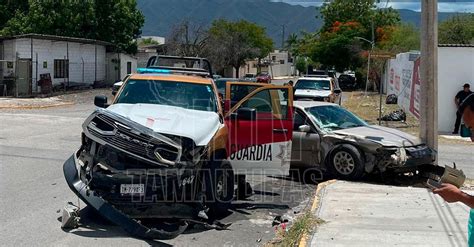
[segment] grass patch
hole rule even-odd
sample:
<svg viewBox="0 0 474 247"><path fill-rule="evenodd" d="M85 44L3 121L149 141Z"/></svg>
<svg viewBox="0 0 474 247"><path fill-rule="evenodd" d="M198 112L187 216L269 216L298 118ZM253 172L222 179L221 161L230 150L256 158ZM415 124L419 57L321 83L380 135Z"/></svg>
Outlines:
<svg viewBox="0 0 474 247"><path fill-rule="evenodd" d="M342 106L354 113L363 119L370 124L378 124L379 110L380 106L379 105L380 95L373 93L369 93L365 96L363 92L347 92L351 95L342 104ZM413 135L418 135L419 131L419 121L409 113L406 112L407 118L405 123L399 122L383 121L381 122L382 126L400 129L400 130ZM389 105L385 104L385 100L386 96L384 95L382 99L382 116L383 116L389 113L400 109L399 105Z"/></svg>
<svg viewBox="0 0 474 247"><path fill-rule="evenodd" d="M264 246L297 246L300 240L304 234L309 234L315 226L322 224L324 221L316 217L309 211L304 214L300 216L292 223L290 228L286 232L286 230L280 228L277 230L277 234L276 239L269 243Z"/></svg>

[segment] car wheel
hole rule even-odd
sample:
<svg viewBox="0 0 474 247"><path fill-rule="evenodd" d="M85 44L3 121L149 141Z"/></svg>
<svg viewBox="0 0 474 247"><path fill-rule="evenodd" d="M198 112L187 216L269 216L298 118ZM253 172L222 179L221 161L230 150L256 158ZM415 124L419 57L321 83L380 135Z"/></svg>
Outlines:
<svg viewBox="0 0 474 247"><path fill-rule="evenodd" d="M361 178L364 174L364 169L362 156L358 149L351 145L346 144L334 149L329 158L329 168L331 172L338 178L350 180L356 180Z"/></svg>
<svg viewBox="0 0 474 247"><path fill-rule="evenodd" d="M211 161L209 169L205 171L204 178L206 193L206 204L213 210L217 210L227 208L230 204L233 198L234 194L234 177L233 170L229 162L224 160L219 160L215 161Z"/></svg>

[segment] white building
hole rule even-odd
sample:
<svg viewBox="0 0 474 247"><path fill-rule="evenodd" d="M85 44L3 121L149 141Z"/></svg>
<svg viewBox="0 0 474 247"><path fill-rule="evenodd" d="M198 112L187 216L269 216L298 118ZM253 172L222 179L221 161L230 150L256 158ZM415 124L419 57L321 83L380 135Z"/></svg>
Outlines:
<svg viewBox="0 0 474 247"><path fill-rule="evenodd" d="M260 66L261 72L266 72L270 74L273 78L278 77L284 77L293 75L294 73L293 59L292 59L287 51L274 50L276 51L270 52L268 56L260 60L261 65ZM241 66L239 70L239 77L243 77L245 74L257 74L258 59L248 60L245 65ZM224 76L227 77L234 77L236 73L235 68L226 68Z"/></svg>
<svg viewBox="0 0 474 247"><path fill-rule="evenodd" d="M438 132L451 133L454 127L456 108L454 101L455 94L462 89L463 84L468 83L472 85L471 88L474 88L474 45L443 45L439 45L438 52ZM419 61L417 61L417 52L397 54L396 58L388 61L385 73L385 82L384 84L388 94L396 94L398 97L398 103L405 111L417 116L419 111L420 93L420 84L424 81L418 80Z"/></svg>
<svg viewBox="0 0 474 247"><path fill-rule="evenodd" d="M125 76L129 74L136 73L137 65L137 58L128 54L120 53L114 53L110 52L106 54L107 67L106 68L106 81L108 85L110 85L118 81L122 80Z"/></svg>
<svg viewBox="0 0 474 247"><path fill-rule="evenodd" d="M42 75L49 74L53 86L63 85L67 87L78 86L86 87L96 85L111 85L115 82L121 80L125 75L136 72L137 64L137 58L127 54L112 52L107 52L108 48L112 48L113 44L101 41L88 39L38 34L27 34L8 37L0 37L0 91L4 94L5 87L8 95L21 96L28 96L42 92L38 82Z"/></svg>
<svg viewBox="0 0 474 247"><path fill-rule="evenodd" d="M0 65L0 80L16 75L16 95L30 95L39 92L37 83L41 74L49 74L52 80L53 86L62 84L66 85L81 84L91 85L95 82L100 82L105 80L106 76L106 46L112 44L102 41L78 38L36 34L20 35L0 38L0 58L3 62Z"/></svg>
<svg viewBox="0 0 474 247"><path fill-rule="evenodd" d="M450 133L454 130L455 115L456 109L454 102L454 98L457 92L463 89L463 84L468 83L471 85L471 91L474 91L474 44L470 45L439 45L438 52L438 131Z"/></svg>

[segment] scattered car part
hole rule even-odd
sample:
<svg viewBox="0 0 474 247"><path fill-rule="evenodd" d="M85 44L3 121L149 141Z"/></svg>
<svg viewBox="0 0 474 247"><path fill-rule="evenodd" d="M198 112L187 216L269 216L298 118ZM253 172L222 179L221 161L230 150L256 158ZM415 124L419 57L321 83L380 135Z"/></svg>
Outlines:
<svg viewBox="0 0 474 247"><path fill-rule="evenodd" d="M68 202L68 204L63 208L62 213L62 217L61 219L62 223L61 228L66 229L73 229L78 227L79 225L80 218L79 213L79 207L74 205L72 202Z"/></svg>

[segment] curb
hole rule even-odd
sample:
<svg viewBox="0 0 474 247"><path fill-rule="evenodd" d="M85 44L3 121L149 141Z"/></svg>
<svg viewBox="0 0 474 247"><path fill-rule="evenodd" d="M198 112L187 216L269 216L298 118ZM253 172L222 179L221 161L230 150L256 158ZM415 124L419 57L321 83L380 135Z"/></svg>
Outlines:
<svg viewBox="0 0 474 247"><path fill-rule="evenodd" d="M310 211L313 215L319 207L321 202L322 197L321 194L322 190L326 188L329 185L334 183L339 180L332 179L319 184L318 184ZM308 238L309 238L308 233L304 233L300 239L298 246L301 247L306 247Z"/></svg>
<svg viewBox="0 0 474 247"><path fill-rule="evenodd" d="M68 106L76 104L73 102L64 102L66 103L62 103L47 105L29 106L20 106L16 105L4 106L0 106L0 109L38 109L51 108L53 107Z"/></svg>

